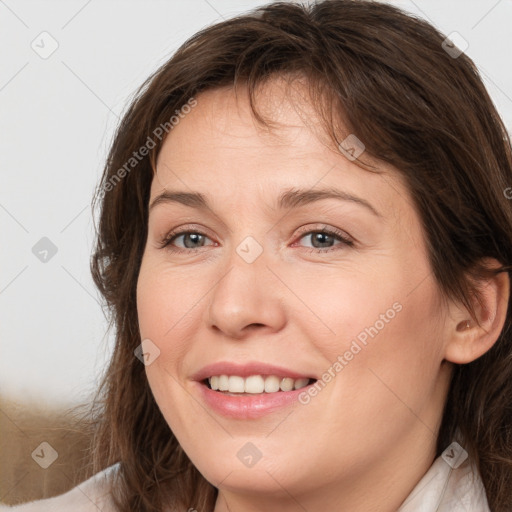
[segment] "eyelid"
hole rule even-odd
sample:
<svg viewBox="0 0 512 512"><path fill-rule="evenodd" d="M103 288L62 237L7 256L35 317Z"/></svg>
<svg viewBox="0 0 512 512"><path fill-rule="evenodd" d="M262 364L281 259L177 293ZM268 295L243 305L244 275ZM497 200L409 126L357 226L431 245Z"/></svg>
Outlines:
<svg viewBox="0 0 512 512"><path fill-rule="evenodd" d="M320 228L309 225L304 226L299 229L299 235L305 235L311 233L317 233L322 232L330 234L335 235L346 240L353 241L352 237L347 233L337 228L330 226L326 224L322 224L322 227Z"/></svg>

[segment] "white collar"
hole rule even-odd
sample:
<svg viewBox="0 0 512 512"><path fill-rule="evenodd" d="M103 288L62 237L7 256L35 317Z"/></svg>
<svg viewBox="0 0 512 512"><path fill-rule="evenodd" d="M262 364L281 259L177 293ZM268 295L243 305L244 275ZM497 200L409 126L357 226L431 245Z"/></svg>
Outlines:
<svg viewBox="0 0 512 512"><path fill-rule="evenodd" d="M397 512L490 512L483 483L476 467L469 459L467 453L457 442L453 442L435 461L400 507Z"/></svg>

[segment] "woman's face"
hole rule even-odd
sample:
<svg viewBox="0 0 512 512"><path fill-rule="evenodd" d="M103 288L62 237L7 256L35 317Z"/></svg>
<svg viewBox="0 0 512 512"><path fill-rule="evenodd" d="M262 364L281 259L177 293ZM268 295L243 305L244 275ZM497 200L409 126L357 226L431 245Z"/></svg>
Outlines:
<svg viewBox="0 0 512 512"><path fill-rule="evenodd" d="M420 222L407 189L392 168L381 166L381 175L363 170L353 163L349 153L327 147L303 122L304 112L315 122L313 109L296 95L293 101L303 109L301 117L289 101L290 94L280 82L270 82L257 104L282 125L270 133L261 130L251 116L247 97L223 88L198 95L197 105L175 126L161 149L151 190L148 235L136 292L142 345L147 354L146 373L154 396L171 429L196 467L225 496L251 496L252 504L269 496L312 504L342 496L347 499L363 485L385 495L391 481L417 481L431 463L450 371L442 364L446 326L438 290L428 262ZM204 384L204 378L223 375L213 383L231 391L213 391ZM161 247L168 234L176 231L167 247ZM354 156L363 148L356 145Z"/></svg>

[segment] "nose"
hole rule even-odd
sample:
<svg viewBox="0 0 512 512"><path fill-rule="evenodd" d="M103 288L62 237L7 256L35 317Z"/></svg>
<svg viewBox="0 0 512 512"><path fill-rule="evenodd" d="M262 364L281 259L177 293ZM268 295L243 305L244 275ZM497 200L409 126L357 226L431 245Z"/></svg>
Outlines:
<svg viewBox="0 0 512 512"><path fill-rule="evenodd" d="M221 332L230 338L239 339L245 338L249 333L255 330L264 331L271 333L279 331L286 324L285 293L282 284L276 276L275 269L271 271L267 266L269 262L265 255L265 251L254 261L250 263L244 260L234 249L225 270L211 292L209 305L207 309L207 322L210 328Z"/></svg>

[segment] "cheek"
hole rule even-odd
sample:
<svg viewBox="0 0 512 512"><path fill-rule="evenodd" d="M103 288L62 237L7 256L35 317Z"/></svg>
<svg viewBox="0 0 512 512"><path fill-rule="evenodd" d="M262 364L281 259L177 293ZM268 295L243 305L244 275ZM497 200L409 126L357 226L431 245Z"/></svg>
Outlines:
<svg viewBox="0 0 512 512"><path fill-rule="evenodd" d="M400 299L393 302L393 297L380 302L380 308L371 307L372 315L365 317L366 323L351 333L351 337L343 342L347 350L343 353L345 361L350 359L343 370L344 379L339 381L336 393L340 395L340 401L352 400L354 396L363 401L352 404L356 409L361 406L360 415L368 419L375 415L392 424L396 422L406 425L417 421L416 414L433 427L433 419L430 413L425 413L434 395L440 366L442 359L442 344L441 334L437 326L438 305L436 291L431 282L426 282L412 294L405 292L394 296Z"/></svg>
<svg viewBox="0 0 512 512"><path fill-rule="evenodd" d="M398 396L410 406L419 408L433 391L442 357L443 342L437 322L440 314L438 293L432 275L416 287L419 273L405 271L397 265L390 269L379 268L379 272L366 274L354 272L341 275L332 274L329 280L304 279L300 288L295 288L296 293L305 295L314 315L296 315L295 320L304 336L315 344L315 349L322 354L325 366L322 370L337 403L352 403L355 408L371 405L370 409L381 410L383 404L400 406ZM366 409L362 416L370 414Z"/></svg>
<svg viewBox="0 0 512 512"><path fill-rule="evenodd" d="M181 415L181 411L188 411L190 407L190 399L182 387L188 369L183 366L193 349L194 344L202 325L203 302L212 286L206 275L177 268L171 268L168 264L149 255L142 262L137 285L137 310L141 340L149 339L158 347L159 353L158 358L145 368L149 384L158 404L172 428L177 427L175 423Z"/></svg>
<svg viewBox="0 0 512 512"><path fill-rule="evenodd" d="M164 344L163 349L170 345L174 345L186 339L178 333L190 327L191 323L197 324L197 306L205 293L200 279L189 272L185 275L160 263L153 264L149 258L142 263L137 286L137 309L141 336L155 339Z"/></svg>
<svg viewBox="0 0 512 512"><path fill-rule="evenodd" d="M362 264L359 269L354 265L346 268L327 270L323 268L311 271L308 276L304 276L299 279L293 279L293 268L288 276L282 272L288 282L293 282L293 293L301 299L302 304L298 304L291 313L294 323L300 325L300 332L304 333L303 337L315 345L317 350L321 351L327 361L334 362L337 356L349 350L353 341L358 340L361 347L370 346L370 340L383 337L391 324L399 322L402 308L399 301L402 291L399 283L383 278L382 268L377 272L371 272ZM297 302L290 293L290 305Z"/></svg>
<svg viewBox="0 0 512 512"><path fill-rule="evenodd" d="M149 339L159 348L159 355L151 364L144 366L149 385L158 406L170 427L176 433L182 433L187 416L190 412L189 398L183 391L183 386L180 382L180 370L183 359L190 348L190 327L197 324L197 319L192 318L194 311L193 304L197 302L197 289L192 293L194 285L182 279L158 263L153 263L148 257L142 263L137 286L137 310L141 340Z"/></svg>

